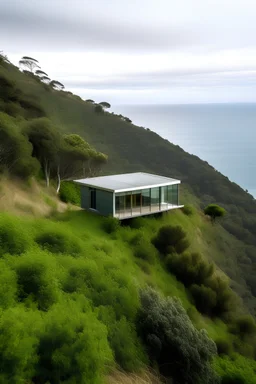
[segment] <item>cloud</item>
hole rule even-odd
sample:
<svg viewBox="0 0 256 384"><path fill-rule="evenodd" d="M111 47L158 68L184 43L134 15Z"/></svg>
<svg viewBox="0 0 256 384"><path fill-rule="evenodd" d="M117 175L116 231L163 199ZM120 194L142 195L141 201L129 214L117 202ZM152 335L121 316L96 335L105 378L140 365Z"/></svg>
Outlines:
<svg viewBox="0 0 256 384"><path fill-rule="evenodd" d="M141 73L128 73L117 76L106 76L84 78L68 77L63 79L66 87L79 90L79 89L110 90L125 90L162 89L170 89L174 87L186 87L188 88L192 86L201 87L213 87L244 86L248 86L256 85L256 70L218 70L202 69L200 70L183 70Z"/></svg>
<svg viewBox="0 0 256 384"><path fill-rule="evenodd" d="M255 20L256 5L255 0L218 0L211 1L199 0L107 0L45 0L41 2L26 0L1 0L0 22L1 48L16 65L22 55L28 55L38 59L42 67L51 77L64 83L68 89L74 89L79 94L91 91L98 95L108 93L132 98L133 91L145 103L149 94L153 97L156 91L162 94L159 100L169 96L184 94L184 101L201 93L206 98L218 93L221 100L223 93L229 94L235 87L242 100L244 89L254 87L256 92L255 78L256 62L256 25Z"/></svg>
<svg viewBox="0 0 256 384"><path fill-rule="evenodd" d="M185 28L178 30L170 26L162 28L157 25L148 26L142 23L138 24L123 20L119 17L113 18L108 18L108 12L104 17L99 13L86 8L87 1L80 3L80 8L76 9L72 9L72 2L66 2L64 1L60 7L52 10L49 2L44 2L44 7L31 7L27 1L18 1L10 0L3 3L1 7L0 18L0 32L6 45L9 44L9 49L30 47L30 50L45 49L55 52L65 50L73 51L77 50L92 51L103 50L134 51L160 51L164 49L171 49L187 45L191 43L191 30L188 34ZM55 3L61 5L57 0ZM65 3L68 5L65 9ZM106 9L106 3L104 3Z"/></svg>

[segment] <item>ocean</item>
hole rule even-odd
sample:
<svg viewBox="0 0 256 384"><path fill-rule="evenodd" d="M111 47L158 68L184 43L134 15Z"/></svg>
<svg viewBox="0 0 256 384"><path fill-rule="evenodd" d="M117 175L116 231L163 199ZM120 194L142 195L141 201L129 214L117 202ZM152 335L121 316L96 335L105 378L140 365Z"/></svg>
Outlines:
<svg viewBox="0 0 256 384"><path fill-rule="evenodd" d="M256 199L256 104L218 104L184 105L156 105L116 105L111 107L114 112L128 117L137 125L149 128L171 142L178 145L188 152L197 156L206 161L232 181L240 185L243 189L248 190Z"/></svg>

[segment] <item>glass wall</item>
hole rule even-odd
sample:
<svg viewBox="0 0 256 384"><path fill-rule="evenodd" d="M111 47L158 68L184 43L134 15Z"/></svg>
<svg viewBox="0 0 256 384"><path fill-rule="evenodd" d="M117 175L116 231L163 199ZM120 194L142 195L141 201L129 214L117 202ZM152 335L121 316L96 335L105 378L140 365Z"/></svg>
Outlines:
<svg viewBox="0 0 256 384"><path fill-rule="evenodd" d="M153 212L157 212L167 210L173 206L178 205L178 185L171 185L169 186L157 187L148 189L132 191L131 192L117 193L115 195L115 208L116 216L120 218L125 217L130 217L137 216Z"/></svg>
<svg viewBox="0 0 256 384"><path fill-rule="evenodd" d="M174 185L172 185L168 186L168 203L171 205L178 205L178 185L176 184Z"/></svg>
<svg viewBox="0 0 256 384"><path fill-rule="evenodd" d="M151 190L149 189L145 189L141 191L142 193L142 213L146 214L151 212L151 203L150 205L151 197L150 199L151 194Z"/></svg>
<svg viewBox="0 0 256 384"><path fill-rule="evenodd" d="M139 214L141 213L142 199L142 191L133 191L131 196L132 200L132 213L135 214L135 213Z"/></svg>
<svg viewBox="0 0 256 384"><path fill-rule="evenodd" d="M169 209L168 208L168 186L163 186L165 187L161 187L161 210Z"/></svg>
<svg viewBox="0 0 256 384"><path fill-rule="evenodd" d="M157 188L151 188L151 212L156 212L160 210L160 187L155 187Z"/></svg>

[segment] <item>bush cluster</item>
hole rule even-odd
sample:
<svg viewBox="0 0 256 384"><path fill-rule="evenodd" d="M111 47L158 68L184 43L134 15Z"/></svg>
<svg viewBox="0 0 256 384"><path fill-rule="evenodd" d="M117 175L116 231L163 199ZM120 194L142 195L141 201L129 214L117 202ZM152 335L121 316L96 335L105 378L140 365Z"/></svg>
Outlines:
<svg viewBox="0 0 256 384"><path fill-rule="evenodd" d="M80 187L76 184L70 181L63 181L61 184L60 190L59 192L59 196L62 201L66 203L70 203L79 206L81 206L81 200Z"/></svg>
<svg viewBox="0 0 256 384"><path fill-rule="evenodd" d="M173 254L167 256L166 261L167 269L177 277L189 290L194 300L196 306L199 311L211 316L224 316L233 309L235 297L231 290L227 281L225 281L215 274L215 269L213 264L203 259L201 255L197 253L186 253L181 255Z"/></svg>
<svg viewBox="0 0 256 384"><path fill-rule="evenodd" d="M8 253L12 255L18 254L19 255L25 252L29 246L30 242L29 237L22 227L21 223L16 219L11 219L5 215L1 215L0 218L0 256Z"/></svg>
<svg viewBox="0 0 256 384"><path fill-rule="evenodd" d="M193 325L187 314L178 300L171 298L164 299L159 296L156 291L149 288L141 292L141 308L139 312L137 321L138 331L146 346L150 357L152 361L156 361L159 365L161 373L174 379L176 383L199 384L211 384L219 382L211 366L211 362L213 358L217 353L216 345L209 338L204 330L198 331Z"/></svg>
<svg viewBox="0 0 256 384"><path fill-rule="evenodd" d="M152 240L153 244L161 254L165 255L173 253L182 254L189 246L189 242L186 237L186 233L181 226L177 226L165 225L160 228L156 236Z"/></svg>
<svg viewBox="0 0 256 384"><path fill-rule="evenodd" d="M81 252L81 248L79 240L73 236L64 232L65 231L45 231L39 234L35 239L36 243L42 247L43 249L47 250L52 253L61 254L65 254L76 255Z"/></svg>
<svg viewBox="0 0 256 384"><path fill-rule="evenodd" d="M120 227L120 223L119 220L113 217L109 216L110 217L103 218L102 221L102 227L105 232L109 234L116 232L119 228Z"/></svg>
<svg viewBox="0 0 256 384"><path fill-rule="evenodd" d="M185 215L189 216L192 216L194 212L194 210L192 206L190 205L184 205L183 209L182 207L182 211Z"/></svg>
<svg viewBox="0 0 256 384"><path fill-rule="evenodd" d="M214 368L221 378L221 384L256 384L256 378L255 374L256 370L256 364L254 360L247 359L243 357L235 354L232 358L226 356L215 359L214 364Z"/></svg>
<svg viewBox="0 0 256 384"><path fill-rule="evenodd" d="M131 244L133 248L134 255L135 257L143 260L146 261L151 264L154 264L156 259L156 251L153 245L152 244L145 235L141 232L140 232L134 236L131 240Z"/></svg>

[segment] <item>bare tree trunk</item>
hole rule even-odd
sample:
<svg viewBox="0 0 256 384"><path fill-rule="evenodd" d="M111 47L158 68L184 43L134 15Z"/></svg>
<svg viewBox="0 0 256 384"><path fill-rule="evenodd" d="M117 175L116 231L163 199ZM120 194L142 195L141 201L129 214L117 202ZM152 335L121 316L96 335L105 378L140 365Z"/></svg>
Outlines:
<svg viewBox="0 0 256 384"><path fill-rule="evenodd" d="M60 173L60 169L58 165L57 172L57 180L58 180L56 192L57 192L57 195L59 193L61 182Z"/></svg>
<svg viewBox="0 0 256 384"><path fill-rule="evenodd" d="M45 160L44 165L44 170L46 182L46 186L49 187L50 179L50 169L49 164L47 160Z"/></svg>

